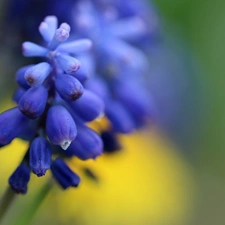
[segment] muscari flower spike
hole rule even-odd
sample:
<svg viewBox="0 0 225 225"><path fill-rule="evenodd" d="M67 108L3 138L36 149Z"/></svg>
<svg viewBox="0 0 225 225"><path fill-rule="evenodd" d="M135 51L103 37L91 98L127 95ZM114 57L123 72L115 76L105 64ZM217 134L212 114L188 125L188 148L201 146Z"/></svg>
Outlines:
<svg viewBox="0 0 225 225"><path fill-rule="evenodd" d="M75 49L77 48L80 54L90 49L91 45L91 41L87 39L82 39L77 41L73 41L64 45L70 34L70 26L63 22L57 30L57 19L55 16L47 16L41 24L39 30L46 44L45 48L32 42L24 42L22 45L23 54L27 57L33 56L46 58L46 62L41 62L35 65L24 66L16 72L16 80L19 86L13 97L19 106L4 112L0 116L0 143L3 147L8 144L15 138L24 138L30 142L29 148L21 164L12 175L9 180L9 184L15 192L25 194L31 171L38 176L43 176L51 168L53 176L64 189L72 186L76 187L79 183L80 179L66 164L62 159L52 160L55 147L59 146L57 154L62 155L76 138L77 134L77 122L82 129L78 129L78 140L84 145L81 152L74 152L73 155L85 159L94 158L102 154L103 149L100 136L85 125L83 119L73 109L73 104L84 95L84 100L90 99L89 104L84 104L82 100L78 106L84 117L89 121L93 120L104 113L104 106L101 99L89 90L86 98L86 91L82 84L87 79L88 75L84 65L71 55L76 53ZM76 73L81 67L83 71L76 77ZM85 130L90 137L90 139L85 138ZM87 146L97 146L92 148L84 148ZM93 116L89 116L93 111ZM92 98L94 105L91 104Z"/></svg>
<svg viewBox="0 0 225 225"><path fill-rule="evenodd" d="M120 1L87 0L74 2L71 12L72 29L66 22L59 25L56 16L47 16L39 27L39 31L44 41L44 46L29 42L23 42L22 47L23 55L27 57L41 57L47 60L34 65L28 65L19 69L16 74L16 80L19 86L14 94L13 99L19 106L0 114L0 146L8 145L16 137L22 138L30 142L29 148L22 162L10 178L9 183L15 192L25 194L31 171L38 176L43 176L50 168L54 177L64 190L69 187L77 187L80 182L79 176L71 170L62 157L77 157L83 160L94 159L104 152L113 152L122 148L116 136L121 133L130 133L145 123L149 119L152 106L148 100L147 92L140 77L148 71L148 61L141 47L147 38L153 34L148 32L149 20L146 16L146 5L141 1L136 0L128 1L124 4ZM85 124L105 115L110 123L109 130L101 129L100 135ZM68 41L72 30L76 31L75 36L81 39ZM93 45L94 51L86 53Z"/></svg>

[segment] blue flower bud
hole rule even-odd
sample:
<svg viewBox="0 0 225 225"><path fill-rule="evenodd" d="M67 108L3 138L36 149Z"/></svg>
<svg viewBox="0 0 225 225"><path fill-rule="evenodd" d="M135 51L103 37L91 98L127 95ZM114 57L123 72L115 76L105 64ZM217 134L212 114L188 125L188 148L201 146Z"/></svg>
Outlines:
<svg viewBox="0 0 225 225"><path fill-rule="evenodd" d="M23 115L17 107L14 108L10 109L0 114L0 144L2 145L6 145L10 143L15 137L19 136L22 130L26 127L29 120L28 119L28 118Z"/></svg>
<svg viewBox="0 0 225 225"><path fill-rule="evenodd" d="M21 88L17 88L13 95L12 100L13 98L13 102L14 100L17 104L18 103L20 99L26 91L25 89Z"/></svg>
<svg viewBox="0 0 225 225"><path fill-rule="evenodd" d="M96 157L101 155L103 152L103 144L101 139L99 135L94 131L86 126L80 124L77 128L78 130L76 139L72 142L65 154L69 154L68 156L74 155L83 160L91 159L95 159Z"/></svg>
<svg viewBox="0 0 225 225"><path fill-rule="evenodd" d="M60 54L59 53L56 57L59 64L65 72L66 73L72 75L74 75L76 72L80 67L80 62L76 59L75 58L68 55Z"/></svg>
<svg viewBox="0 0 225 225"><path fill-rule="evenodd" d="M18 194L26 194L27 190L27 185L30 179L30 170L27 164L26 163L21 163L10 177L9 179L9 183L12 189Z"/></svg>
<svg viewBox="0 0 225 225"><path fill-rule="evenodd" d="M104 131L101 133L101 137L103 142L104 148L104 152L106 152L111 153L121 149L121 145L120 145L119 141L118 141L115 133L111 131Z"/></svg>
<svg viewBox="0 0 225 225"><path fill-rule="evenodd" d="M69 32L66 30L62 28L58 28L60 29L57 29L50 43L49 42L49 46L48 46L51 51L53 51L63 42L67 40L69 36Z"/></svg>
<svg viewBox="0 0 225 225"><path fill-rule="evenodd" d="M25 66L19 69L16 73L16 81L20 87L24 88L25 89L29 89L30 87L31 86L27 84L27 81L26 81L24 76L26 71L31 67L35 65L27 65L29 66Z"/></svg>
<svg viewBox="0 0 225 225"><path fill-rule="evenodd" d="M43 62L38 64L37 64L33 66L26 70L24 77L28 84L33 87L34 86L38 86L42 84L45 79L46 79L50 72L51 71L51 67L49 63Z"/></svg>
<svg viewBox="0 0 225 225"><path fill-rule="evenodd" d="M80 81L82 83L84 83L89 77L89 73L86 67L82 64L80 64L80 68L73 74L71 75Z"/></svg>
<svg viewBox="0 0 225 225"><path fill-rule="evenodd" d="M60 97L64 99L64 100L68 100L73 101L79 98L80 98L83 93L84 89L81 83L74 77L70 75L62 74L64 75L59 75L56 79L55 84L58 94L59 92Z"/></svg>
<svg viewBox="0 0 225 225"><path fill-rule="evenodd" d="M129 133L133 131L135 126L129 113L123 106L123 105L116 101L110 100L109 99L106 103L106 106L105 113L107 117L110 121L112 125L113 131L123 133Z"/></svg>
<svg viewBox="0 0 225 225"><path fill-rule="evenodd" d="M51 41L53 37L58 26L58 20L56 16L46 16L44 20L44 21L48 26L49 39L51 39L48 41Z"/></svg>
<svg viewBox="0 0 225 225"><path fill-rule="evenodd" d="M29 162L31 170L39 177L45 175L46 171L50 169L51 161L51 151L50 146L48 142L45 138L41 137L36 137L32 142L30 148L30 157Z"/></svg>
<svg viewBox="0 0 225 225"><path fill-rule="evenodd" d="M35 56L44 57L48 54L49 50L41 46L31 42L24 42L22 45L22 51L24 56L29 57Z"/></svg>
<svg viewBox="0 0 225 225"><path fill-rule="evenodd" d="M60 146L65 150L69 147L70 143L74 140L77 134L76 124L75 123L72 117L68 111L63 106L59 105L55 106L53 106L48 110L46 124L46 132L50 141L54 144Z"/></svg>
<svg viewBox="0 0 225 225"><path fill-rule="evenodd" d="M45 87L41 85L42 86L37 87L33 87L27 90L24 95L23 95L19 101L18 105L21 112L27 116L32 119L34 119L38 117L44 112L48 96L48 93Z"/></svg>
<svg viewBox="0 0 225 225"><path fill-rule="evenodd" d="M98 96L91 92L87 90L85 90L82 96L77 100L73 102L69 102L69 104L77 115L82 119L85 121L91 121L103 115L104 113L104 104L101 98L98 97Z"/></svg>
<svg viewBox="0 0 225 225"><path fill-rule="evenodd" d="M61 53L62 52L74 54L81 54L81 53L89 51L92 47L92 45L93 45L91 40L89 39L79 39L74 41L61 44L58 49Z"/></svg>
<svg viewBox="0 0 225 225"><path fill-rule="evenodd" d="M43 38L47 43L51 41L52 40L53 34L52 36L48 25L46 22L42 22L39 27L39 31Z"/></svg>
<svg viewBox="0 0 225 225"><path fill-rule="evenodd" d="M69 33L71 29L71 28L69 24L65 23L63 23L60 25L60 29L61 28L68 31Z"/></svg>
<svg viewBox="0 0 225 225"><path fill-rule="evenodd" d="M69 187L76 187L79 185L80 181L80 180L79 176L72 171L62 159L58 158L55 160L54 160L51 166L51 170L53 175L57 181L62 187L63 189L67 189Z"/></svg>

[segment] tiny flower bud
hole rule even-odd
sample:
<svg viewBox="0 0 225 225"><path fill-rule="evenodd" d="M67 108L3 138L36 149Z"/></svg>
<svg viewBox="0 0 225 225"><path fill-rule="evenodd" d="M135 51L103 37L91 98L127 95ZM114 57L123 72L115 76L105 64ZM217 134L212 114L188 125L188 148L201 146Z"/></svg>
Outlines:
<svg viewBox="0 0 225 225"><path fill-rule="evenodd" d="M21 98L18 105L21 112L27 116L32 119L34 119L40 116L44 111L46 104L48 96L48 93L45 87L41 85L42 86L37 87L33 87L27 90L23 96Z"/></svg>
<svg viewBox="0 0 225 225"><path fill-rule="evenodd" d="M9 183L12 189L18 194L26 194L27 190L27 185L30 179L30 170L27 164L26 163L22 163L22 164L18 166L16 170L14 172L9 179Z"/></svg>
<svg viewBox="0 0 225 225"><path fill-rule="evenodd" d="M29 57L36 56L40 57L44 57L48 54L49 50L41 46L31 42L24 42L22 45L22 51L24 56Z"/></svg>
<svg viewBox="0 0 225 225"><path fill-rule="evenodd" d="M63 100L68 100L73 101L79 98L80 98L83 93L84 89L80 82L74 77L70 75L62 74L64 75L60 75L56 78L55 85L57 90L61 98L65 99Z"/></svg>
<svg viewBox="0 0 225 225"><path fill-rule="evenodd" d="M62 52L76 54L80 54L90 50L92 48L92 44L93 45L91 40L89 39L78 39L80 40L76 40L71 42L64 43L59 46L58 50Z"/></svg>
<svg viewBox="0 0 225 225"><path fill-rule="evenodd" d="M86 126L82 125L80 125L77 127L78 131L76 139L72 142L65 154L74 155L83 160L91 159L95 159L95 158L103 153L103 144L101 139L99 135L94 131Z"/></svg>
<svg viewBox="0 0 225 225"><path fill-rule="evenodd" d="M50 35L50 39L51 41L53 37L58 26L58 20L56 16L46 16L43 22L47 23L48 27L49 37Z"/></svg>
<svg viewBox="0 0 225 225"><path fill-rule="evenodd" d="M60 54L59 53L56 57L59 64L65 72L66 73L72 75L76 73L76 72L80 67L80 62L76 59L75 58L68 55Z"/></svg>
<svg viewBox="0 0 225 225"><path fill-rule="evenodd" d="M118 132L125 133L129 133L133 131L135 126L134 125L133 121L129 113L123 106L123 105L116 101L110 100L108 100L106 104L105 114L110 121L112 125L113 131Z"/></svg>
<svg viewBox="0 0 225 225"><path fill-rule="evenodd" d="M51 71L51 67L49 63L43 62L38 64L37 64L33 66L26 70L24 77L28 84L33 87L34 86L38 86L42 84L45 79L46 79L50 72Z"/></svg>
<svg viewBox="0 0 225 225"><path fill-rule="evenodd" d="M61 146L65 151L68 147L69 147L70 143L74 140L77 134L76 124L75 123L71 115L70 114L63 106L57 105L58 106L53 106L48 110L46 124L46 131L49 139L53 144Z"/></svg>
<svg viewBox="0 0 225 225"><path fill-rule="evenodd" d="M51 166L51 170L53 175L57 181L61 186L63 189L67 189L69 187L76 187L79 185L80 181L80 180L79 176L72 171L62 159L58 158L55 160L54 160Z"/></svg>
<svg viewBox="0 0 225 225"><path fill-rule="evenodd" d="M60 29L61 28L68 31L69 33L71 29L71 28L69 24L65 23L63 23L60 25Z"/></svg>
<svg viewBox="0 0 225 225"><path fill-rule="evenodd" d="M83 94L80 98L73 102L69 102L69 104L77 115L82 119L85 121L91 121L99 117L104 114L104 104L101 98L98 97L98 96L91 92L87 90L85 90Z"/></svg>
<svg viewBox="0 0 225 225"><path fill-rule="evenodd" d="M35 65L27 65L29 66L25 66L19 69L16 73L16 81L20 87L24 88L25 89L29 89L30 87L30 85L28 85L27 81L26 81L24 76L26 71L33 66Z"/></svg>
<svg viewBox="0 0 225 225"><path fill-rule="evenodd" d="M30 162L29 160L31 170L39 177L45 175L46 171L50 169L51 159L51 151L50 146L48 142L45 138L41 137L36 137L32 142L30 148Z"/></svg>
<svg viewBox="0 0 225 225"><path fill-rule="evenodd" d="M60 29L57 29L50 43L49 44L49 49L53 51L63 42L67 40L69 36L69 32L66 30L62 28L58 28Z"/></svg>
<svg viewBox="0 0 225 225"><path fill-rule="evenodd" d="M43 38L47 43L50 42L53 36L51 34L48 24L46 22L42 22L39 27L39 31Z"/></svg>

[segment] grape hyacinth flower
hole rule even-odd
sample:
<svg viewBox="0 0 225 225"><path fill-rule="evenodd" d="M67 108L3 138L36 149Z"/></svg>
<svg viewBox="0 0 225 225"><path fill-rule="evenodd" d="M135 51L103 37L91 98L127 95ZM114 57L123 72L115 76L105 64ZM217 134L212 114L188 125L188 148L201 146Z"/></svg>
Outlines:
<svg viewBox="0 0 225 225"><path fill-rule="evenodd" d="M65 22L59 25L56 16L46 16L39 26L39 32L43 39L43 46L27 41L22 44L22 52L25 57L39 57L42 61L36 64L27 65L19 69L16 74L16 80L19 86L12 98L19 106L0 114L0 146L8 145L14 138L21 138L29 141L30 146L19 167L24 167L38 176L43 176L50 169L54 177L63 189L79 186L80 178L68 166L64 160L65 157L77 157L82 160L94 159L104 152L113 152L122 148L117 138L118 134L128 134L147 123L152 116L152 104L149 100L149 93L146 89L142 78L148 71L148 60L142 48L146 43L146 38L157 36L157 22L155 28L149 32L149 20L146 5L141 1L126 1L126 5L120 1L84 0L86 1L77 0L71 8L71 26ZM26 193L28 180L21 177L23 173L16 170L9 183L14 190L19 193ZM87 123L104 117L108 120L109 126L100 129L99 134L87 126ZM72 37L81 38L76 41Z"/></svg>
<svg viewBox="0 0 225 225"><path fill-rule="evenodd" d="M15 138L22 138L30 142L29 148L21 163L9 179L9 184L15 192L25 194L31 171L39 177L45 175L46 172L51 169L53 175L60 185L65 189L71 186L75 187L79 185L80 179L66 164L63 159L52 157L54 155L66 157L64 153L70 147L73 155L83 159L83 160L95 158L102 154L103 149L102 140L100 136L85 125L85 121L91 121L104 114L104 105L102 100L92 92L87 90L83 87L83 83L88 77L88 72L84 65L72 55L79 53L86 52L91 48L92 44L89 39L82 39L65 43L70 34L70 26L66 23L62 23L58 28L58 22L56 16L47 16L39 27L39 31L45 42L44 47L31 42L23 42L22 47L23 55L27 57L38 57L45 58L46 62L41 62L35 65L24 66L17 71L16 78L19 87L12 98L18 103L18 107L16 107L0 114L0 142L1 146L7 145ZM79 70L83 70L77 75L76 75ZM77 130L77 124L79 124L79 128Z"/></svg>

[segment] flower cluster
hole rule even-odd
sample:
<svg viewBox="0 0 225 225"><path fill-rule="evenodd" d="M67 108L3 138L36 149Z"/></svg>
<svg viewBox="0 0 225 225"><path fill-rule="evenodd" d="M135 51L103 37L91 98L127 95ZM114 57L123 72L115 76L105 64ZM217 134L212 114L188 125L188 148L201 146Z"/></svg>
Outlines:
<svg viewBox="0 0 225 225"><path fill-rule="evenodd" d="M157 33L157 21L153 14L149 14L145 2L139 1L84 0L86 1L75 1L71 11L71 26L63 22L58 28L58 19L54 16L47 16L38 28L44 42L43 46L30 42L23 42L22 47L23 55L27 57L38 57L46 59L38 64L25 66L19 69L16 74L16 80L19 86L13 97L18 106L0 114L0 145L4 146L10 143L15 138L21 138L30 142L29 148L21 163L9 179L10 186L18 193L26 193L31 171L38 176L43 176L49 168L60 185L65 189L71 186L77 187L81 179L67 165L63 158L75 156L82 160L93 159L102 154L103 150L111 153L121 148L120 144L117 139L117 133L127 134L144 125L152 115L152 104L147 90L141 77L148 73L148 60L142 48L147 48L149 39L154 39ZM85 124L105 115L109 122L109 127L100 129L100 135ZM151 21L148 15L152 15ZM79 39L74 41L74 37Z"/></svg>
<svg viewBox="0 0 225 225"><path fill-rule="evenodd" d="M16 79L19 86L14 95L14 99L19 106L4 112L0 116L0 144L3 146L9 144L14 138L19 137L30 141L29 149L21 164L12 175L9 180L11 187L18 193L26 193L30 174L30 170L38 176L43 176L51 168L52 173L61 186L65 188L78 185L80 180L78 176L73 172L61 158L52 159L52 153L62 153L61 149L67 150L69 155L74 155L83 160L96 157L102 154L102 141L99 135L94 131L86 126L85 123L93 120L104 114L104 103L100 98L90 91L85 89L82 84L88 77L88 73L84 65L78 60L70 55L87 51L91 48L92 42L87 39L82 39L65 43L69 36L70 32L70 26L64 22L57 29L57 18L54 16L47 16L38 28L46 44L46 48L31 42L24 42L22 46L23 55L27 57L33 56L46 58L46 62L42 62L35 65L30 65L20 68L17 72Z"/></svg>

